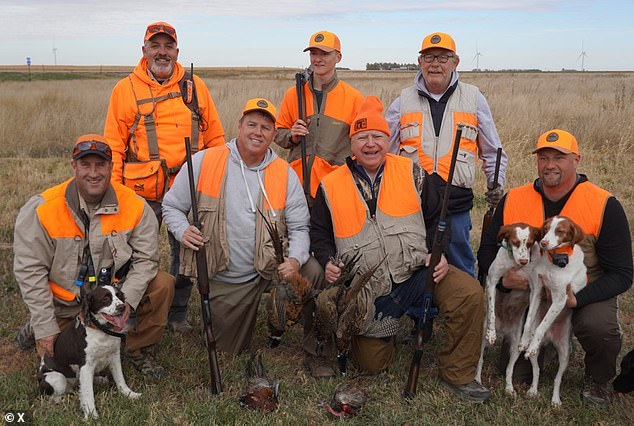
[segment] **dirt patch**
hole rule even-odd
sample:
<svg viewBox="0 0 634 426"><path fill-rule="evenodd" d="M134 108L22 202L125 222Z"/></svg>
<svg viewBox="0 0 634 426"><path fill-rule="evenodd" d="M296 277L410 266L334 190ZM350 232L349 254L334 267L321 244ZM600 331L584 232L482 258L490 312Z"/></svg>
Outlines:
<svg viewBox="0 0 634 426"><path fill-rule="evenodd" d="M0 372L5 372L5 373L23 370L24 371L28 371L34 367L37 356L35 351L23 351L19 350L14 340L4 337L0 337Z"/></svg>

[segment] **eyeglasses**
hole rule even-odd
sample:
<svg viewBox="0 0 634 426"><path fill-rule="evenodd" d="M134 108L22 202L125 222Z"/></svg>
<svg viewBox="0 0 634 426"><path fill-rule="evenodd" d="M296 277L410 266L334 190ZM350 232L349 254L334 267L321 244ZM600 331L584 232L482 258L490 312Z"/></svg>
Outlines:
<svg viewBox="0 0 634 426"><path fill-rule="evenodd" d="M444 54L440 55L426 54L421 55L422 59L426 63L431 63L436 59L437 59L439 63L447 63L450 58L454 58L454 55L448 55Z"/></svg>
<svg viewBox="0 0 634 426"><path fill-rule="evenodd" d="M156 24L148 26L146 33L154 34L159 33L165 33L175 39L176 37L176 33L175 29L169 26L166 26L162 24Z"/></svg>
<svg viewBox="0 0 634 426"><path fill-rule="evenodd" d="M75 145L73 152L73 158L75 158L79 155L84 152L91 151L95 151L102 154L106 155L108 158L112 158L112 152L110 147L108 144L98 141L83 141Z"/></svg>

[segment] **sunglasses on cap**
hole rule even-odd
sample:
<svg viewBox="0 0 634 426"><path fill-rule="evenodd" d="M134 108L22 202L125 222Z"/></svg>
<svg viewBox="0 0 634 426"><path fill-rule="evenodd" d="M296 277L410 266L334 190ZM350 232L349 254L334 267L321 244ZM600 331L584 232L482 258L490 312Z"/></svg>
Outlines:
<svg viewBox="0 0 634 426"><path fill-rule="evenodd" d="M159 33L165 33L175 39L176 37L176 33L175 29L169 26L167 26L163 24L154 24L147 27L146 33L154 34Z"/></svg>
<svg viewBox="0 0 634 426"><path fill-rule="evenodd" d="M94 151L94 154L98 155L105 158L112 159L112 152L110 147L108 144L98 141L83 141L75 145L73 152L73 159L81 158L86 155L92 151Z"/></svg>

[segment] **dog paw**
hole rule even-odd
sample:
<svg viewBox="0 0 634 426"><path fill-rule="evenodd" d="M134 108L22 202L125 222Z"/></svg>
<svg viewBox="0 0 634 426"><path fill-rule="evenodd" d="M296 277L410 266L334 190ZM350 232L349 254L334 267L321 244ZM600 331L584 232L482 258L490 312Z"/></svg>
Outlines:
<svg viewBox="0 0 634 426"><path fill-rule="evenodd" d="M126 396L130 399L136 399L142 396L142 395L143 394L132 391L129 391Z"/></svg>
<svg viewBox="0 0 634 426"><path fill-rule="evenodd" d="M535 388L531 387L526 393L527 397L534 398L538 396L538 390Z"/></svg>
<svg viewBox="0 0 634 426"><path fill-rule="evenodd" d="M496 335L496 331L494 330L487 330L486 337L487 340L490 345L493 345L495 342L497 337Z"/></svg>
<svg viewBox="0 0 634 426"><path fill-rule="evenodd" d="M505 387L505 391L508 395L513 396L517 395L512 385L511 386L507 386Z"/></svg>
<svg viewBox="0 0 634 426"><path fill-rule="evenodd" d="M562 403L559 397L555 398L554 396L551 401L552 406L555 407L561 407Z"/></svg>

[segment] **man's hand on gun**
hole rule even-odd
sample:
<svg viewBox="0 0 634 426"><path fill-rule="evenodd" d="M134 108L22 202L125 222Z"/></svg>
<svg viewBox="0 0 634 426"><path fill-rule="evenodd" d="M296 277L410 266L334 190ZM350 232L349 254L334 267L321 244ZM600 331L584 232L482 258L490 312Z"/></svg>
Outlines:
<svg viewBox="0 0 634 426"><path fill-rule="evenodd" d="M436 266L433 273L433 277L434 283L438 284L447 275L449 268L448 263L443 253L439 262ZM431 253L426 256L425 265L428 266L431 258Z"/></svg>
<svg viewBox="0 0 634 426"><path fill-rule="evenodd" d="M199 247L204 246L204 239L200 230L194 225L190 225L183 233L182 243L185 247L193 250L198 252Z"/></svg>
<svg viewBox="0 0 634 426"><path fill-rule="evenodd" d="M310 121L308 118L306 122L298 118L293 124L290 130L291 134L291 141L296 144L300 143L300 138L309 134L308 128L307 128Z"/></svg>
<svg viewBox="0 0 634 426"><path fill-rule="evenodd" d="M490 184L486 187L489 189L485 192L486 201L489 206L495 208L501 199L504 192L502 186Z"/></svg>

